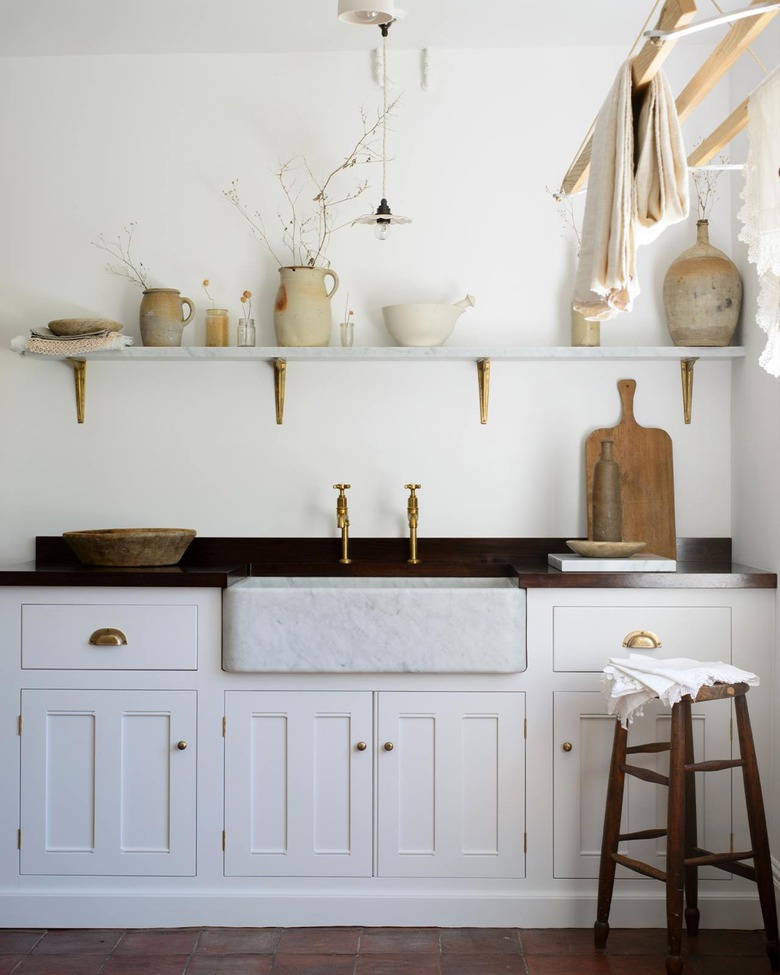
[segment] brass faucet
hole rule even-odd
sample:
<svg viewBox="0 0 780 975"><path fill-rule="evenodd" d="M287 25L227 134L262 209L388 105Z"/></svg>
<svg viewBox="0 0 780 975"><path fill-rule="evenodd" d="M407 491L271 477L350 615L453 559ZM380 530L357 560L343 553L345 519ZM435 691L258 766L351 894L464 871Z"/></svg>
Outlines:
<svg viewBox="0 0 780 975"><path fill-rule="evenodd" d="M403 486L411 492L408 499L407 508L408 521L410 532L410 556L407 561L411 564L419 564L420 560L417 556L417 533L419 510L416 490L420 489L422 485L410 483Z"/></svg>
<svg viewBox="0 0 780 975"><path fill-rule="evenodd" d="M349 530L349 518L347 498L345 494L345 490L349 489L352 485L341 483L333 484L333 488L339 491L336 510L337 512L337 527L341 530L342 536L342 553L339 562L343 564L348 564L352 561L348 556Z"/></svg>

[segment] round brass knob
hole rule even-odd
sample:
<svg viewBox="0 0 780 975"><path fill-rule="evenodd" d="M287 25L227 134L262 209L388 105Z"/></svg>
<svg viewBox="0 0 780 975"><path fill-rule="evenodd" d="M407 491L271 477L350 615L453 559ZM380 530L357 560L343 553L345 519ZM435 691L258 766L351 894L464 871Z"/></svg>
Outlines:
<svg viewBox="0 0 780 975"><path fill-rule="evenodd" d="M187 742L183 740L180 740L177 744L177 749L182 751L186 749L187 747Z"/></svg>
<svg viewBox="0 0 780 975"><path fill-rule="evenodd" d="M573 750L573 746L571 742L567 741L563 743L561 747L564 752L570 752Z"/></svg>
<svg viewBox="0 0 780 975"><path fill-rule="evenodd" d="M360 751L365 751L367 747L367 743L364 741L359 741L356 746L357 750Z"/></svg>
<svg viewBox="0 0 780 975"><path fill-rule="evenodd" d="M389 741L384 743L384 750L388 751L392 751L395 745L391 742Z"/></svg>

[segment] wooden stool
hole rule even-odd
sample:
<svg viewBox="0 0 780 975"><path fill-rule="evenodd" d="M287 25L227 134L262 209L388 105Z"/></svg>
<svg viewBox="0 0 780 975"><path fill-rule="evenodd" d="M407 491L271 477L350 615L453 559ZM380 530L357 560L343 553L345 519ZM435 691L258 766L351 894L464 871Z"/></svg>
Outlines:
<svg viewBox="0 0 780 975"><path fill-rule="evenodd" d="M749 685L742 683L703 687L693 700L698 703L733 697L739 741L740 757L734 760L694 762L690 695L672 707L670 741L649 743L632 747L627 746L627 731L616 721L607 795L599 876L597 918L593 929L596 949L605 949L609 930L608 921L617 864L665 883L668 945L666 975L680 975L684 966L681 956L683 889L685 893L685 918L688 936L692 937L698 934L698 867L710 865L753 881L757 884L766 938L766 948L772 972L780 971L780 942L764 806L746 699ZM698 847L696 832L695 772L710 772L734 767L742 767L745 799L752 849L744 852L713 853ZM668 786L667 829L652 829L620 834L625 775ZM625 840L658 838L665 835L667 839L666 871L618 853L618 843ZM668 777L651 770L626 764L626 755L670 751ZM740 862L753 859L753 867Z"/></svg>

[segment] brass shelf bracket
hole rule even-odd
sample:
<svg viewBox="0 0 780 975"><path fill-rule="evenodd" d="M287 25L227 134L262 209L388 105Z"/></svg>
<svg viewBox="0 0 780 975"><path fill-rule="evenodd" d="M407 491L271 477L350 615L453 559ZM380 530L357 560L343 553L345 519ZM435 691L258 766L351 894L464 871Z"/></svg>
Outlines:
<svg viewBox="0 0 780 975"><path fill-rule="evenodd" d="M692 406L694 366L697 360L697 357L683 359L680 361L684 420L685 424L691 424Z"/></svg>
<svg viewBox="0 0 780 975"><path fill-rule="evenodd" d="M86 374L86 360L77 358L68 358L67 360L73 369L74 377L76 401L77 413L77 420L79 424L83 424L85 415L85 396Z"/></svg>
<svg viewBox="0 0 780 975"><path fill-rule="evenodd" d="M487 425L489 400L490 366L490 359L486 358L477 361L477 370L479 390L480 416L480 421L482 425Z"/></svg>
<svg viewBox="0 0 780 975"><path fill-rule="evenodd" d="M287 360L282 358L273 358L276 419L277 425L283 425L286 385L286 376Z"/></svg>

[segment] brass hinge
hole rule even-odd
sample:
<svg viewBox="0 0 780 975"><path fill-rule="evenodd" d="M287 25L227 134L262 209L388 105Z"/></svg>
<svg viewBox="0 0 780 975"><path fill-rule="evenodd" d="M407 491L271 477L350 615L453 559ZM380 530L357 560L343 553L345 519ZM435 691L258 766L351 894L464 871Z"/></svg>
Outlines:
<svg viewBox="0 0 780 975"><path fill-rule="evenodd" d="M226 735L226 716L223 716L222 721L222 736L225 737Z"/></svg>
<svg viewBox="0 0 780 975"><path fill-rule="evenodd" d="M18 845L18 849L22 850L21 849L22 839L22 832L20 827L18 830L18 835L17 839Z"/></svg>
<svg viewBox="0 0 780 975"><path fill-rule="evenodd" d="M523 850L524 854L527 854L527 832L524 832L524 841Z"/></svg>
<svg viewBox="0 0 780 975"><path fill-rule="evenodd" d="M733 832L730 833L729 844L729 852L733 853L734 851L734 836Z"/></svg>
<svg viewBox="0 0 780 975"><path fill-rule="evenodd" d="M729 735L730 741L733 741L733 718L730 718L729 725Z"/></svg>
<svg viewBox="0 0 780 975"><path fill-rule="evenodd" d="M527 718L524 718L524 731L523 733L524 739L527 739Z"/></svg>
<svg viewBox="0 0 780 975"><path fill-rule="evenodd" d="M225 851L226 845L226 837L225 830L223 830L222 833L222 850Z"/></svg>
<svg viewBox="0 0 780 975"><path fill-rule="evenodd" d="M22 717L21 713L18 717L18 735L21 736L22 734Z"/></svg>

